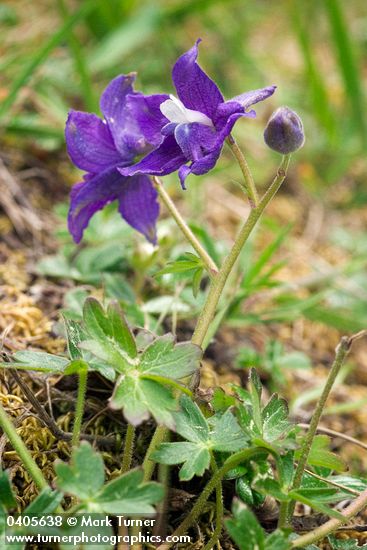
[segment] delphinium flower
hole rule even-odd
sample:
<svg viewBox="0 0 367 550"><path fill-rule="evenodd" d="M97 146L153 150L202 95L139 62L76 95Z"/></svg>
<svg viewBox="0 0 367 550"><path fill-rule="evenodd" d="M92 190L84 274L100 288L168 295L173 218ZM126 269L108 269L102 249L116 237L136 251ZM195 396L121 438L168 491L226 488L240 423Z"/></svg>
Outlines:
<svg viewBox="0 0 367 550"><path fill-rule="evenodd" d="M102 94L100 104L103 120L94 114L72 110L69 114L66 125L65 133L67 148L70 158L77 167L86 172L83 181L73 187L71 193L71 201L68 218L68 227L75 241L79 243L91 217L108 203L117 200L119 212L128 224L143 234L151 243L156 244L156 221L159 214L159 205L157 199L157 193L149 177L145 175L123 176L118 170L133 163L136 157L150 151L152 147L142 134L129 109L127 97L134 97L137 93L133 91L134 74L118 76L110 83Z"/></svg>
<svg viewBox="0 0 367 550"><path fill-rule="evenodd" d="M288 107L283 106L279 108L273 113L268 122L264 132L264 139L266 144L272 149L284 155L294 152L303 146L305 139L302 121L298 115Z"/></svg>
<svg viewBox="0 0 367 550"><path fill-rule="evenodd" d="M230 133L236 121L241 117L253 118L257 114L249 107L273 95L276 86L271 86L247 92L226 101L217 86L200 67L197 62L199 40L194 47L181 56L174 65L172 75L178 98L174 96L153 95L149 96L137 95L130 97L128 101L142 131L158 147L133 166L121 169L121 174L128 175L145 173L153 175L165 175L178 170L181 183L185 189L185 179L191 173L198 175L206 173L216 164L226 138Z"/></svg>

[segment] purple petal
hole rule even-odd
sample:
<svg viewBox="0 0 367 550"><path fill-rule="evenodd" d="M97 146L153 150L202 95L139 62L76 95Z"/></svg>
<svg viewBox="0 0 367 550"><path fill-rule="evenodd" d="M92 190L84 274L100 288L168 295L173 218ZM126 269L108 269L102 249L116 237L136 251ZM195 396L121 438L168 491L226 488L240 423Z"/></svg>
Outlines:
<svg viewBox="0 0 367 550"><path fill-rule="evenodd" d="M68 217L68 228L73 237L75 242L79 243L88 224L90 219L97 211L102 209L106 204L116 199L121 191L122 186L126 178L122 177L116 167L108 169L101 173L96 175L90 174L86 175L84 181L73 186L70 197L70 207Z"/></svg>
<svg viewBox="0 0 367 550"><path fill-rule="evenodd" d="M214 129L199 123L190 123L188 124L179 124L176 126L174 135L176 140L187 160L191 160L195 161L203 157L207 151L211 149L215 142L216 136Z"/></svg>
<svg viewBox="0 0 367 550"><path fill-rule="evenodd" d="M140 154L147 151L147 144L139 128L137 123L131 115L127 102L127 95L134 94L132 85L136 77L135 72L128 75L121 75L112 80L101 96L100 107L113 137L116 147L125 161L132 160L136 154Z"/></svg>
<svg viewBox="0 0 367 550"><path fill-rule="evenodd" d="M156 222L159 215L159 204L157 198L158 194L151 181L147 176L141 175L126 178L119 200L119 211L127 223L146 237L148 241L155 245L157 241L156 232Z"/></svg>
<svg viewBox="0 0 367 550"><path fill-rule="evenodd" d="M68 153L73 163L79 168L88 172L96 172L104 170L108 167L117 163L122 159L116 149L109 129L103 121L93 114L72 110L69 113L65 129L65 136Z"/></svg>
<svg viewBox="0 0 367 550"><path fill-rule="evenodd" d="M195 45L178 59L174 66L172 73L173 81L177 91L179 98L187 108L201 112L205 114L212 119L219 104L224 101L223 97L217 86L205 73L196 62L198 55L198 44L201 40L198 40Z"/></svg>
<svg viewBox="0 0 367 550"><path fill-rule="evenodd" d="M173 135L171 135L166 137L162 143L158 148L147 155L141 161L134 165L123 168L119 168L120 173L126 176L131 176L137 174L166 175L175 171L183 164L184 164L188 161L182 152Z"/></svg>
<svg viewBox="0 0 367 550"><path fill-rule="evenodd" d="M270 86L263 88L254 90L246 92L240 95L235 97L230 100L241 104L245 111L252 105L264 100L271 96L276 91L276 86Z"/></svg>
<svg viewBox="0 0 367 550"><path fill-rule="evenodd" d="M129 110L134 119L136 120L142 134L148 143L154 146L158 146L162 141L161 129L167 124L167 120L160 110L160 105L170 97L165 94L158 94L147 96L140 94L128 95L127 102Z"/></svg>
<svg viewBox="0 0 367 550"><path fill-rule="evenodd" d="M198 160L192 163L190 167L186 166L182 166L179 170L179 176L181 185L183 189L186 189L185 182L186 179L189 174L192 173L196 175L201 175L206 173L212 169L215 165L220 155L222 146L220 146Z"/></svg>

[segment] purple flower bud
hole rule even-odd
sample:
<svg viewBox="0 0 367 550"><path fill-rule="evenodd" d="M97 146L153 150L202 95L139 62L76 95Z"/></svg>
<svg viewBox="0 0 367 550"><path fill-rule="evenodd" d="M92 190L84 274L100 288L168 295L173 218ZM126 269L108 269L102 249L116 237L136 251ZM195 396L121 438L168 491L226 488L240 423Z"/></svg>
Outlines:
<svg viewBox="0 0 367 550"><path fill-rule="evenodd" d="M305 140L302 121L296 113L287 107L284 106L277 109L270 118L264 132L264 139L266 144L272 149L284 155L294 152L303 146Z"/></svg>

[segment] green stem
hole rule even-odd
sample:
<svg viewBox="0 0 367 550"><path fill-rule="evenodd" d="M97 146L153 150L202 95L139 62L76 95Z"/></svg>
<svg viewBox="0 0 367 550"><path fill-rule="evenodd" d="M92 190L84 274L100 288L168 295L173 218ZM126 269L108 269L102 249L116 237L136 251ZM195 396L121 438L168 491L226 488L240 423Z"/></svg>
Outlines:
<svg viewBox="0 0 367 550"><path fill-rule="evenodd" d="M76 406L72 437L72 446L78 446L80 439L81 429L84 411L85 399L87 384L88 372L86 368L79 371L79 375L77 399Z"/></svg>
<svg viewBox="0 0 367 550"><path fill-rule="evenodd" d="M278 191L285 178L289 164L290 159L290 155L284 156L278 169L277 174L272 183L256 207L252 209L248 218L240 230L231 250L225 260L217 276L213 279L202 311L199 317L192 339L193 343L201 347L211 322L213 320L218 303L229 275L241 252L243 247L266 207Z"/></svg>
<svg viewBox="0 0 367 550"><path fill-rule="evenodd" d="M149 481L152 477L155 466L155 462L150 458L151 455L156 449L166 438L169 431L165 426L158 426L155 431L151 440L142 465L144 474L144 479L143 477L144 482Z"/></svg>
<svg viewBox="0 0 367 550"><path fill-rule="evenodd" d="M134 444L135 434L135 428L131 424L127 424L127 430L125 436L123 457L121 469L121 474L126 473L130 469L132 460Z"/></svg>
<svg viewBox="0 0 367 550"><path fill-rule="evenodd" d="M311 420L310 425L302 444L300 456L296 470L291 490L297 490L301 485L302 479L314 438L316 434L318 425L331 390L337 376L343 364L352 344L353 338L343 336L336 349L336 355L321 395L317 404ZM282 503L280 517L279 526L283 527L290 522L295 506L295 502L289 503Z"/></svg>
<svg viewBox="0 0 367 550"><path fill-rule="evenodd" d="M295 548L305 547L324 538L331 533L337 530L341 526L357 515L362 510L367 506L367 490L365 490L346 508L343 510L342 514L343 518L339 519L333 518L314 530L304 535L303 535L292 541L292 547Z"/></svg>
<svg viewBox="0 0 367 550"><path fill-rule="evenodd" d="M221 481L217 484L216 491L216 524L215 529L210 539L203 549L204 550L211 550L215 545L219 539L223 528L223 523L224 509L223 502L222 485ZM211 459L211 467L214 474L218 471L218 467L213 456Z"/></svg>
<svg viewBox="0 0 367 550"><path fill-rule="evenodd" d="M213 491L221 481L227 472L241 463L251 459L259 455L263 456L268 453L267 449L256 447L254 448L246 449L233 455L226 460L222 467L215 472L196 501L190 513L173 533L172 538L183 535L197 519L200 515L209 497ZM169 550L174 543L165 543L159 546L157 550Z"/></svg>
<svg viewBox="0 0 367 550"><path fill-rule="evenodd" d="M218 267L191 230L177 209L174 203L164 188L163 184L157 177L153 177L153 182L160 197L174 219L179 228L185 237L202 260L208 272L211 277L215 276L218 272Z"/></svg>
<svg viewBox="0 0 367 550"><path fill-rule="evenodd" d="M44 477L42 472L32 457L29 451L20 437L17 433L15 428L9 418L2 405L0 405L0 426L15 450L22 461L25 468L29 473L34 481L37 487L42 490L48 487L48 483Z"/></svg>
<svg viewBox="0 0 367 550"><path fill-rule="evenodd" d="M253 208L257 207L259 201L259 197L252 175L245 157L236 142L233 136L229 135L226 141L228 144L239 165L243 175L244 180L244 184L243 186L247 195L248 195L250 203Z"/></svg>

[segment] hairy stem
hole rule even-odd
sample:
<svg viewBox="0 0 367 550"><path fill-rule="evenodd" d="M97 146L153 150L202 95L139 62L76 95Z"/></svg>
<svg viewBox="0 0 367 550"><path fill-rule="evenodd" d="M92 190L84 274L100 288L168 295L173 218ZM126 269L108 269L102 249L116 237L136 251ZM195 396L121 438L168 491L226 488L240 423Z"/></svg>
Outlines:
<svg viewBox="0 0 367 550"><path fill-rule="evenodd" d="M82 422L84 413L85 398L86 394L87 386L88 373L87 368L80 370L78 377L78 389L76 406L75 415L74 426L73 424L72 446L78 446L80 439Z"/></svg>
<svg viewBox="0 0 367 550"><path fill-rule="evenodd" d="M209 481L196 501L191 511L177 528L172 535L173 538L184 534L198 518L202 512L205 505L209 497L213 491L221 481L227 472L242 462L249 460L259 455L263 456L268 454L268 451L263 448L257 447L255 448L246 449L235 454L228 458L220 469L216 471ZM159 546L157 550L169 550L174 543L165 543Z"/></svg>
<svg viewBox="0 0 367 550"><path fill-rule="evenodd" d="M353 338L343 336L336 349L336 355L327 379L321 395L317 404L301 448L301 453L296 470L291 490L298 489L301 485L302 479L314 438L316 434L318 425L331 390L337 376L343 364L352 344ZM279 527L284 527L283 521L289 524L296 504L292 502L290 503L282 503L281 512L282 523Z"/></svg>
<svg viewBox="0 0 367 550"><path fill-rule="evenodd" d="M151 455L162 442L165 441L169 431L165 426L158 426L155 431L151 440L142 465L144 474L144 482L149 481L152 477L155 466L155 462L151 459Z"/></svg>
<svg viewBox="0 0 367 550"><path fill-rule="evenodd" d="M44 477L42 472L32 457L29 451L18 434L2 405L0 405L0 426L15 450L22 461L25 468L29 473L34 481L38 489L42 490L48 487L48 483Z"/></svg>
<svg viewBox="0 0 367 550"><path fill-rule="evenodd" d="M252 209L248 218L240 230L235 241L218 274L212 281L203 309L199 317L192 339L192 343L202 346L205 337L211 322L213 320L218 303L221 296L227 280L244 246L256 224L263 213L266 207L275 195L285 179L290 159L290 155L284 156L278 169L277 174L272 183L256 207Z"/></svg>
<svg viewBox="0 0 367 550"><path fill-rule="evenodd" d="M256 208L259 202L258 192L257 191L252 175L245 157L231 133L226 140L229 146L239 165L243 175L244 181L244 189L249 198L250 203L252 208Z"/></svg>
<svg viewBox="0 0 367 550"><path fill-rule="evenodd" d="M124 450L121 469L121 473L124 474L130 469L132 460L134 444L135 434L135 428L131 424L127 424L127 430L125 436L124 446Z"/></svg>
<svg viewBox="0 0 367 550"><path fill-rule="evenodd" d="M174 203L166 191L161 181L157 177L153 177L153 182L158 193L163 202L187 240L200 257L208 272L211 277L215 276L218 272L218 268L214 261L198 240L185 221L177 209Z"/></svg>
<svg viewBox="0 0 367 550"><path fill-rule="evenodd" d="M222 483L220 480L216 488L216 524L215 529L209 541L205 546L203 550L211 550L215 545L219 539L223 528L223 522L224 508L223 504ZM211 462L211 467L214 474L219 470L216 463L214 457L212 457Z"/></svg>
<svg viewBox="0 0 367 550"><path fill-rule="evenodd" d="M311 544L325 537L335 531L341 526L347 522L367 506L367 490L365 490L347 507L343 510L342 514L343 518L338 519L334 518L328 521L319 527L312 531L295 539L292 543L292 548L300 548Z"/></svg>

